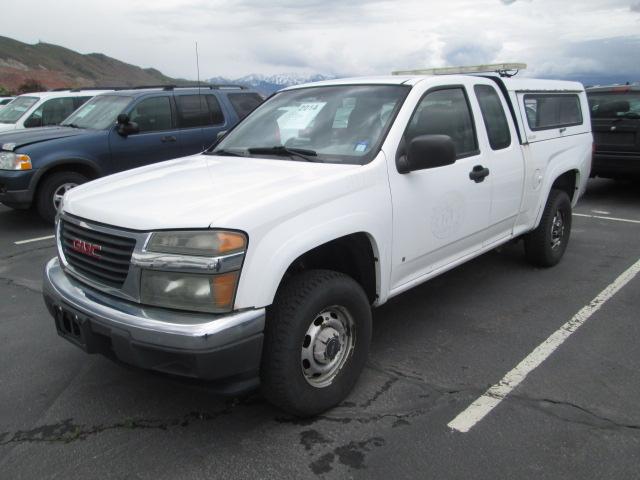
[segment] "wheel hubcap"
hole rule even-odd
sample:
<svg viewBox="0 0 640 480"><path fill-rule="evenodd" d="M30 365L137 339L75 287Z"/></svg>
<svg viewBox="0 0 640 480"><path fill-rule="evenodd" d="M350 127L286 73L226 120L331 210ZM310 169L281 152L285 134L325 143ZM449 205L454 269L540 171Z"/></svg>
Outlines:
<svg viewBox="0 0 640 480"><path fill-rule="evenodd" d="M70 183L65 183L61 185L54 191L53 198L53 203L55 211L59 211L63 198L65 193L78 185L77 183L69 182Z"/></svg>
<svg viewBox="0 0 640 480"><path fill-rule="evenodd" d="M310 385L320 388L330 385L347 361L353 350L355 343L355 325L352 317L345 308L338 306L332 306L319 313L310 324L303 340L301 351L301 364L304 377Z"/></svg>
<svg viewBox="0 0 640 480"><path fill-rule="evenodd" d="M559 210L557 210L554 217L552 221L551 230L551 249L557 249L561 244L563 239L565 226L562 212Z"/></svg>

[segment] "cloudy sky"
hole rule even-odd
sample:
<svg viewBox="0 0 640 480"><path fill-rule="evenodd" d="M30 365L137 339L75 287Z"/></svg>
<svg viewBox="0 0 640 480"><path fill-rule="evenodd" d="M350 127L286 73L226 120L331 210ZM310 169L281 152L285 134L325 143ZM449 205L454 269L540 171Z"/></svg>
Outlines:
<svg viewBox="0 0 640 480"><path fill-rule="evenodd" d="M2 9L3 25L0 34L31 43L39 40L62 45L84 53L99 52L143 67L152 66L171 76L192 78L196 76L194 42L199 44L201 77L223 76L235 77L251 73L318 73L342 75L385 74L395 69L474 64L504 61L526 62L530 65L527 74L546 77L591 78L613 74L623 80L640 80L640 0L297 0L160 0L58 1L4 0Z"/></svg>

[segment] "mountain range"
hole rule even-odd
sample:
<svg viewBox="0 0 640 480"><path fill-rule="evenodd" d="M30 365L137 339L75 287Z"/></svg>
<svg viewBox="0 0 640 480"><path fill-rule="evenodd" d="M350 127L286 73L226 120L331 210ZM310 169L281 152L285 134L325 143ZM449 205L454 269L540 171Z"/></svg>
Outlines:
<svg viewBox="0 0 640 480"><path fill-rule="evenodd" d="M180 85L195 82L191 80L171 78L152 68L142 68L121 61L100 53L83 54L57 45L41 42L34 44L28 44L6 37L0 36L0 87L11 92L17 92L26 81L35 81L46 89L103 86L130 86L171 84ZM238 78L215 77L208 80L212 84L240 84L257 90L263 94L268 95L279 89L296 84L322 80L335 77L320 75L303 76L294 74L264 75L254 74Z"/></svg>
<svg viewBox="0 0 640 480"><path fill-rule="evenodd" d="M276 91L289 86L337 78L336 76L318 74L306 76L292 73L293 74L280 74L270 75L252 74L237 78L219 77L213 77L207 80L211 84L227 84L242 85L256 90L265 95L269 95Z"/></svg>
<svg viewBox="0 0 640 480"><path fill-rule="evenodd" d="M152 68L141 68L98 53L83 54L57 45L42 42L32 45L9 38L0 36L0 86L15 92L26 80L34 80L49 89L66 87L115 86L127 86L161 84L173 84L181 81L169 77Z"/></svg>

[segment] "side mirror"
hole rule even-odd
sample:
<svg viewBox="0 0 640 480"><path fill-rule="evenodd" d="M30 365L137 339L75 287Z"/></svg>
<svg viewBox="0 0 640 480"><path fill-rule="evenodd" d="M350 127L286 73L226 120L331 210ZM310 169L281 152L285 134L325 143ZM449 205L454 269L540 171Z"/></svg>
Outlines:
<svg viewBox="0 0 640 480"><path fill-rule="evenodd" d="M42 117L31 116L31 117L24 121L24 127L28 128L39 127L43 126Z"/></svg>
<svg viewBox="0 0 640 480"><path fill-rule="evenodd" d="M399 173L404 174L413 171L439 167L449 165L454 163L456 159L456 149L453 140L447 135L421 135L412 139L404 153L397 158L396 164Z"/></svg>
<svg viewBox="0 0 640 480"><path fill-rule="evenodd" d="M140 132L139 131L139 127L137 123L131 122L127 114L122 113L117 116L117 132L121 135L126 137L126 136Z"/></svg>

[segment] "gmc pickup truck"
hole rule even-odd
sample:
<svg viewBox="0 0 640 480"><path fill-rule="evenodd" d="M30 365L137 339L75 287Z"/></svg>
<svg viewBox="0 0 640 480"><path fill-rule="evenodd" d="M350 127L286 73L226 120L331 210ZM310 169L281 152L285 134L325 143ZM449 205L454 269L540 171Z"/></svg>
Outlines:
<svg viewBox="0 0 640 480"><path fill-rule="evenodd" d="M286 89L268 99L206 152L109 176L78 187L65 194L57 221L58 256L47 263L44 275L44 298L60 335L89 353L100 353L132 365L176 375L214 380L229 394L260 386L266 399L286 411L301 416L318 414L341 402L353 388L366 362L372 330L371 310L397 295L506 242L522 237L527 259L536 266L549 267L560 262L570 237L572 209L585 189L592 157L592 137L587 99L581 83L505 78L495 75L400 75L325 81Z"/></svg>

